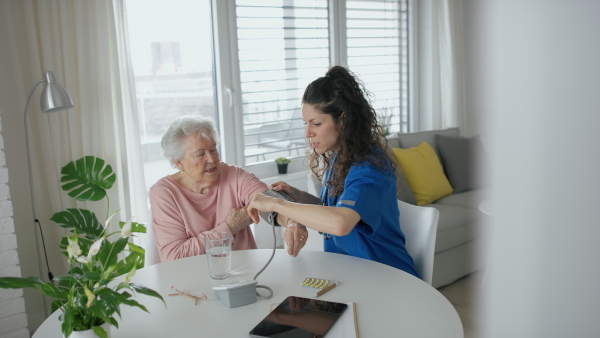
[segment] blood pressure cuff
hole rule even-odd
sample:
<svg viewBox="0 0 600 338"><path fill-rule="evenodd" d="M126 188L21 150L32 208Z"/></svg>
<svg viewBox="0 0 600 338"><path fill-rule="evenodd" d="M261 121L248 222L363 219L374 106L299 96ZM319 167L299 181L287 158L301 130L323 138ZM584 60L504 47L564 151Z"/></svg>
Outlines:
<svg viewBox="0 0 600 338"><path fill-rule="evenodd" d="M288 201L294 202L294 200L284 193L279 191L276 191L272 189L270 189L262 193L265 195L281 199ZM276 221L277 213L275 212L263 212L259 211L260 216L268 223L275 226L280 226Z"/></svg>

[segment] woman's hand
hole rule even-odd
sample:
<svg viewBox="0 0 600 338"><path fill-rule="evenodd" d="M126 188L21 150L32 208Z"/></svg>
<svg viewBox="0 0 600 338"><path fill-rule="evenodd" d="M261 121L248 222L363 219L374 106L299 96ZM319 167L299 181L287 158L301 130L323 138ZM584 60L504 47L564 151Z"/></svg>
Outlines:
<svg viewBox="0 0 600 338"><path fill-rule="evenodd" d="M253 223L253 221L247 211L247 206L242 208L238 209L233 208L229 213L227 217L225 223L229 226L232 236L236 234L241 230L245 228L249 225ZM257 223L259 222L254 222Z"/></svg>
<svg viewBox="0 0 600 338"><path fill-rule="evenodd" d="M275 203L278 199L260 193L255 194L247 207L247 211L250 217L255 224L258 224L260 221L259 215L259 211L268 212L276 211L273 209Z"/></svg>
<svg viewBox="0 0 600 338"><path fill-rule="evenodd" d="M308 232L305 226L295 223L290 220L290 224L288 224L284 232L283 236L287 246L287 250L289 255L296 257L300 251L305 245L308 238Z"/></svg>
<svg viewBox="0 0 600 338"><path fill-rule="evenodd" d="M271 189L282 192L288 196L294 201L298 203L309 204L319 204L321 199L308 193L291 186L284 182L279 181L270 185Z"/></svg>
<svg viewBox="0 0 600 338"><path fill-rule="evenodd" d="M282 181L278 181L278 182L273 183L268 187L276 191L280 191L288 195L291 195L296 188L291 187L290 185Z"/></svg>

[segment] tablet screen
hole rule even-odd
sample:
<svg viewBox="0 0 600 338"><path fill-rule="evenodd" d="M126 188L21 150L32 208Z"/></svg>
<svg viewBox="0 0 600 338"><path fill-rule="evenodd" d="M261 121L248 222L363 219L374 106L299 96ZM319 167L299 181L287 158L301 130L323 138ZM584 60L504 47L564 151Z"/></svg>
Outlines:
<svg viewBox="0 0 600 338"><path fill-rule="evenodd" d="M290 296L280 304L266 317L255 327L250 332L250 337L268 337L272 338L279 337L293 338L316 337L323 337L341 316L347 308L347 304Z"/></svg>

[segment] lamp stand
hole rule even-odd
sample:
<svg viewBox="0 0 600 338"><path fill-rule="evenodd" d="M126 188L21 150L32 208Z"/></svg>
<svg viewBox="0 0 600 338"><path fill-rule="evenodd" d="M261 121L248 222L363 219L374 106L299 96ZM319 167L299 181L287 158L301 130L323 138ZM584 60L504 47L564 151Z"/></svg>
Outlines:
<svg viewBox="0 0 600 338"><path fill-rule="evenodd" d="M40 234L44 253L45 261L48 272L49 281L52 282L54 278L49 266L48 260L42 228L39 220L37 217L37 212L34 197L34 186L32 170L29 135L28 112L29 104L31 100L32 96L36 89L41 83L45 83L42 93L40 103L41 112L48 113L69 109L73 107L73 103L71 98L67 92L55 79L53 72L46 71L43 78L35 83L27 98L24 113L24 123L26 142L26 152L28 164L28 170L30 185L30 194L32 209L37 260L38 264L39 276L41 279L43 274L42 263L40 257L40 252L38 230ZM49 316L46 297L42 294L45 317Z"/></svg>
<svg viewBox="0 0 600 338"><path fill-rule="evenodd" d="M44 79L40 79L33 87L27 99L24 114L24 123L26 142L26 152L28 164L28 170L30 186L30 195L32 208L34 231L36 250L36 256L38 264L39 277L43 279L43 271L40 258L39 236L38 235L37 227L42 230L39 226L39 220L37 219L37 215L34 197L34 184L33 180L31 158L30 154L29 131L27 115L28 117L28 107L32 96L35 90L40 83L44 82ZM47 298L42 294L44 313L46 318L48 317ZM46 257L46 263L48 267L48 272L50 280L52 280L45 249L45 243L44 245L44 253Z"/></svg>

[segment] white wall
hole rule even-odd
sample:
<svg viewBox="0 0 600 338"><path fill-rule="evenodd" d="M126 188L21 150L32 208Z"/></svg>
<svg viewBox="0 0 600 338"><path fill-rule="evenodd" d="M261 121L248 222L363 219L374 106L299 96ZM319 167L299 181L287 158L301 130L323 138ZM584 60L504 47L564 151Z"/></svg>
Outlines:
<svg viewBox="0 0 600 338"><path fill-rule="evenodd" d="M4 140L2 136L2 125L0 120L0 277L17 276L21 276L21 272L19 258L17 251L17 238L15 232L15 226L13 218L13 210L9 186L9 178L4 150ZM25 312L25 303L22 289L0 289L0 338L22 338L29 337L29 332L27 326L27 316Z"/></svg>
<svg viewBox="0 0 600 338"><path fill-rule="evenodd" d="M491 124L485 122L490 121L492 110L489 104L491 99L489 89L492 74L491 55L491 42L490 38L491 32L490 19L491 21L490 1L472 0L463 0L463 20L464 64L466 65L464 73L465 109L466 120L468 125L467 135L481 135L486 143L489 141Z"/></svg>
<svg viewBox="0 0 600 338"><path fill-rule="evenodd" d="M600 335L600 323L598 319L600 268L600 225L598 209L600 205L600 154L599 146L600 108L600 21L596 18L600 10L600 2L591 0L564 1L560 0L465 0L465 27L468 38L467 107L469 115L483 123L480 128L492 131L490 152L492 159L497 214L494 218L493 229L491 277L486 287L485 317L487 321L485 337L596 337Z"/></svg>

